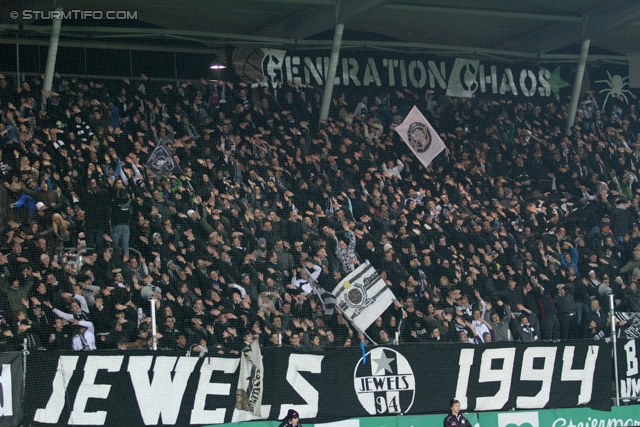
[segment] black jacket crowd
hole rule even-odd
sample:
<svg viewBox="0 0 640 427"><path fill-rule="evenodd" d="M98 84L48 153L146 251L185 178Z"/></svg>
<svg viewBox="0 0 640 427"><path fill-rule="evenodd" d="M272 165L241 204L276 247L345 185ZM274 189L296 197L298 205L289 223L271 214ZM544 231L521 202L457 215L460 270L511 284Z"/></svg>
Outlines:
<svg viewBox="0 0 640 427"><path fill-rule="evenodd" d="M55 75L53 92L42 92L39 78L17 85L0 75L0 152L2 232L1 350L20 348L26 337L29 348L90 350L150 347L150 296L155 294L159 347L200 353L235 354L254 338L266 346L289 345L304 353L359 343L531 341L576 338L598 339L607 335L607 287L614 293L617 311L640 312L640 234L638 227L640 136L636 97L610 97L602 108L591 91L582 97L571 135L563 134L569 101L447 98L431 91L370 92L359 99L333 98L328 121L319 122L321 95L317 88L280 82L241 83L196 81L162 85L144 76L136 83L87 81ZM336 311L330 315L309 286L311 279L328 291L366 259L370 261L398 299L365 333L359 333ZM448 147L426 168L416 158L394 130L413 105L418 105ZM157 144L166 144L182 172L157 176L144 166Z"/></svg>

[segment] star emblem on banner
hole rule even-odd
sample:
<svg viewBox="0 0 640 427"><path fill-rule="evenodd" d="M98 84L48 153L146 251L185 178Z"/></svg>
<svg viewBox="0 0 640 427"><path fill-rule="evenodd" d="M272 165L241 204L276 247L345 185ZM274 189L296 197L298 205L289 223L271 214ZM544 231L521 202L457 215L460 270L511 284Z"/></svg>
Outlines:
<svg viewBox="0 0 640 427"><path fill-rule="evenodd" d="M552 92L555 96L558 101L560 101L560 89L570 85L569 83L563 80L560 76L560 66L558 66L551 74L547 80L550 86Z"/></svg>
<svg viewBox="0 0 640 427"><path fill-rule="evenodd" d="M362 407L371 415L387 414L392 415L405 414L409 412L414 402L416 391L416 379L408 360L400 353L392 348L384 347L376 347L361 358L355 367L353 380L354 390Z"/></svg>
<svg viewBox="0 0 640 427"><path fill-rule="evenodd" d="M388 358L384 352L383 351L381 357L372 359L372 362L376 364L377 366L375 373L376 375L381 371L383 370L390 373L394 373L389 363L394 362L395 358Z"/></svg>

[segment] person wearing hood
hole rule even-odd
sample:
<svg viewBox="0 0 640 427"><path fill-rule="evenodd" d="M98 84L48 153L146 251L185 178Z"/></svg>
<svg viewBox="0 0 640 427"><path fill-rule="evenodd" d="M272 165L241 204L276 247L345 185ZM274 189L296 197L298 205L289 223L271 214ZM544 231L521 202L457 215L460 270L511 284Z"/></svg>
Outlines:
<svg viewBox="0 0 640 427"><path fill-rule="evenodd" d="M3 284L0 290L4 293L13 313L14 312L23 309L22 301L29 298L34 281L30 276L20 276L18 275L11 278ZM25 265L24 268L25 272L30 271L30 267Z"/></svg>
<svg viewBox="0 0 640 427"><path fill-rule="evenodd" d="M299 421L299 413L293 409L289 409L287 415L283 420L279 427L302 427Z"/></svg>

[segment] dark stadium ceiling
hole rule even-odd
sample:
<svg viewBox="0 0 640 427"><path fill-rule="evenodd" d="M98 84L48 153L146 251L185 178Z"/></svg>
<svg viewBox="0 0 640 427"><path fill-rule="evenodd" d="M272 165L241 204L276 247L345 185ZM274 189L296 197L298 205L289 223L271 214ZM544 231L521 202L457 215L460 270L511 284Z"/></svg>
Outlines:
<svg viewBox="0 0 640 427"><path fill-rule="evenodd" d="M577 59L580 42L584 36L591 38L591 60L625 60L625 55L640 52L640 0L308 0L109 0L1 0L0 5L0 43L47 45L51 21L43 19L23 19L25 10L49 11L57 6L66 10L111 10L137 12L137 20L64 20L62 27L60 46L92 47L140 50L174 50L200 52L243 44L274 47L331 49L332 30L337 20L345 23L344 49L351 47L457 55L490 56L502 59L557 60ZM18 12L20 18L12 19L12 11Z"/></svg>

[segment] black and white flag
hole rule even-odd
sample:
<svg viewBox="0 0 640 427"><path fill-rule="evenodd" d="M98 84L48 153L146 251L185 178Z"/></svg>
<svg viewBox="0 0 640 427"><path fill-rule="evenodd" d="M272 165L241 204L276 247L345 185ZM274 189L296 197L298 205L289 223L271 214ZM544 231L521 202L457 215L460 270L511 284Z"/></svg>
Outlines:
<svg viewBox="0 0 640 427"><path fill-rule="evenodd" d="M259 342L256 338L251 345L243 350L241 354L239 379L236 394L236 408L242 410L246 411L259 418L262 417L261 410L264 386L264 374L263 361Z"/></svg>
<svg viewBox="0 0 640 427"><path fill-rule="evenodd" d="M394 295L387 285L378 274L371 264L367 260L339 283L337 287L333 290L333 294L337 298L338 305L344 316L356 326L359 330L364 331L392 304L395 299Z"/></svg>
<svg viewBox="0 0 640 427"><path fill-rule="evenodd" d="M442 140L416 106L414 106L403 122L403 123L396 127L396 131L401 137L424 166L427 167L446 147Z"/></svg>
<svg viewBox="0 0 640 427"><path fill-rule="evenodd" d="M620 329L624 331L624 336L628 339L636 339L640 338L640 313L632 312L620 312L616 311L615 316L618 322L626 322L623 328Z"/></svg>
<svg viewBox="0 0 640 427"><path fill-rule="evenodd" d="M160 176L167 174L179 175L183 173L182 169L180 167L175 161L172 154L169 150L164 141L161 141L152 152L145 166L155 175Z"/></svg>
<svg viewBox="0 0 640 427"><path fill-rule="evenodd" d="M337 300L335 296L330 292L319 286L316 280L318 276L312 273L304 266L308 279L314 294L318 297L323 310L324 314L328 316L332 316L334 312L335 307L337 304Z"/></svg>

